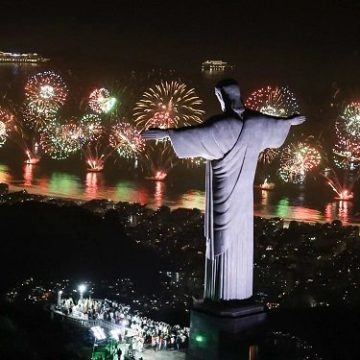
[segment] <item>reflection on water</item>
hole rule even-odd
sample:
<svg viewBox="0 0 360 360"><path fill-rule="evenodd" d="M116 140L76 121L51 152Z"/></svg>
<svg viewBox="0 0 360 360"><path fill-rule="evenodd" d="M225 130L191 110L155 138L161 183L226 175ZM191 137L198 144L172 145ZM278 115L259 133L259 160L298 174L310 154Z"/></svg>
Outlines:
<svg viewBox="0 0 360 360"><path fill-rule="evenodd" d="M87 174L86 172L85 185L85 194L90 198L96 198L97 196L99 187L101 186L103 181L102 174L97 172L88 172Z"/></svg>
<svg viewBox="0 0 360 360"><path fill-rule="evenodd" d="M276 215L279 217L283 218L288 217L289 213L289 202L288 198L284 198L280 200L276 208Z"/></svg>
<svg viewBox="0 0 360 360"><path fill-rule="evenodd" d="M352 204L348 201L339 201L339 218L344 222L348 222L349 213L349 209Z"/></svg>
<svg viewBox="0 0 360 360"><path fill-rule="evenodd" d="M19 77L19 75L28 75L38 71L43 67L43 65L38 63L0 63L0 74L4 77L8 77L12 82L14 77Z"/></svg>
<svg viewBox="0 0 360 360"><path fill-rule="evenodd" d="M174 204L178 207L191 208L189 209L196 208L201 210L205 210L205 198L204 193L203 191L195 190L191 190L187 192L183 194L182 194L178 201Z"/></svg>
<svg viewBox="0 0 360 360"><path fill-rule="evenodd" d="M318 209L307 206L305 197L303 193L297 194L295 198L291 198L283 196L277 199L273 199L273 192L261 190L261 196L258 202L255 202L255 215L263 217L269 217L274 216L290 220L295 220L309 222L330 222L336 219L340 220L344 223L358 223L360 220L352 216L353 210L353 203L350 201L336 201L328 203L324 206L320 205Z"/></svg>
<svg viewBox="0 0 360 360"><path fill-rule="evenodd" d="M266 206L268 204L269 198L269 191L265 190L261 190L261 205Z"/></svg>
<svg viewBox="0 0 360 360"><path fill-rule="evenodd" d="M24 164L23 169L23 185L26 187L30 187L34 185L34 178L36 175L38 167L37 165L29 164Z"/></svg>
<svg viewBox="0 0 360 360"><path fill-rule="evenodd" d="M353 205L351 201L345 201L341 200L339 201L335 201L326 205L324 214L325 220L325 221L329 222L333 220L334 219L338 219L345 223L351 222L350 216L352 209Z"/></svg>
<svg viewBox="0 0 360 360"><path fill-rule="evenodd" d="M33 166L30 164L26 164L24 167L24 175L23 173L24 181L24 186L28 187L31 186L32 186L33 172Z"/></svg>
<svg viewBox="0 0 360 360"><path fill-rule="evenodd" d="M61 172L54 172L50 177L48 185L48 190L50 194L59 194L64 196L71 193L72 197L77 195L82 196L82 192L80 184L80 179L76 176Z"/></svg>
<svg viewBox="0 0 360 360"><path fill-rule="evenodd" d="M89 172L85 174L75 174L63 171L45 172L40 165L25 165L18 171L0 164L0 182L8 183L11 189L16 191L25 188L30 192L36 194L87 200L94 199L107 199L115 201L135 202L147 205L152 208L157 208L164 205L173 208L183 207L204 210L205 206L205 199L204 192L200 190L187 189L179 191L173 184L163 181L110 179L101 173ZM305 197L301 194L294 195L293 197L285 196L278 192L254 189L255 193L255 215L265 217L279 217L289 220L294 220L314 222L319 222L323 221L330 222L335 219L339 219L344 223L351 223L359 221L353 215L354 211L352 201L335 201L320 205L316 208L307 205Z"/></svg>
<svg viewBox="0 0 360 360"><path fill-rule="evenodd" d="M263 217L269 217L273 216L290 220L306 221L313 222L317 222L324 221L324 217L321 211L300 205L290 205L290 199L287 197L283 197L278 200L276 204L275 204L269 199L270 195L267 195L266 204L262 197L260 205L255 203L255 215ZM299 197L295 200L299 201Z"/></svg>
<svg viewBox="0 0 360 360"><path fill-rule="evenodd" d="M115 201L132 202L140 203L144 205L148 203L149 197L148 190L132 181L121 181L117 183L115 193L109 192L109 198Z"/></svg>
<svg viewBox="0 0 360 360"><path fill-rule="evenodd" d="M324 217L325 221L327 222L331 222L335 215L333 209L332 203L328 203L325 208Z"/></svg>
<svg viewBox="0 0 360 360"><path fill-rule="evenodd" d="M156 181L155 184L155 192L154 196L155 202L155 207L157 207L157 208L163 205L163 201L165 188L165 183L162 181Z"/></svg>

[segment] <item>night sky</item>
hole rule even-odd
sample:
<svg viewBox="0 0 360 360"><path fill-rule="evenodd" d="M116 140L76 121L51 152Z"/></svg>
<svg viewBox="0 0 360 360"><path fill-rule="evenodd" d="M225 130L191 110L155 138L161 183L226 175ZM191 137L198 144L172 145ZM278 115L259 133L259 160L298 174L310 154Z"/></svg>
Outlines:
<svg viewBox="0 0 360 360"><path fill-rule="evenodd" d="M1 1L0 42L2 50L17 51L36 51L49 57L106 59L121 64L129 63L134 65L141 64L157 67L173 68L190 73L199 72L201 62L208 58L225 60L236 65L236 76L240 82L252 82L252 86L262 85L267 82L286 82L295 87L300 87L303 92L316 89L331 92L331 85L335 80L339 86L353 93L357 91L357 83L360 78L360 0L332 1L227 1L106 1L93 2L89 1L56 2L48 1L13 1Z"/></svg>

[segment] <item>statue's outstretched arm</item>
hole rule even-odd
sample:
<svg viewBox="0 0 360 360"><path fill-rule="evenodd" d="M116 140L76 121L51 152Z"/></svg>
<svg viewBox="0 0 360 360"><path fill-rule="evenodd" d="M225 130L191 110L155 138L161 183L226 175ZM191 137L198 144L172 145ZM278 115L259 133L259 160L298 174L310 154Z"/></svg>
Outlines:
<svg viewBox="0 0 360 360"><path fill-rule="evenodd" d="M169 137L169 133L168 129L152 128L153 129L149 129L142 132L141 135L145 140L160 140L165 139Z"/></svg>
<svg viewBox="0 0 360 360"><path fill-rule="evenodd" d="M277 120L285 121L287 120L292 125L298 125L302 124L306 120L305 116L298 114L293 114L293 115L285 117L269 115L262 115L266 118L269 118Z"/></svg>
<svg viewBox="0 0 360 360"><path fill-rule="evenodd" d="M202 157L208 160L218 159L224 156L224 154L232 148L237 139L242 127L242 122L236 119L230 118L216 117L208 120L200 124L192 126L173 129L150 129L145 131L141 134L144 139L149 140L160 140L169 137L176 154L179 158L198 157Z"/></svg>
<svg viewBox="0 0 360 360"><path fill-rule="evenodd" d="M298 125L302 124L307 119L302 115L296 114L286 118L281 118L270 116L265 116L259 117L257 122L258 128L254 133L260 138L257 143L261 144L260 150L267 148L278 148L282 146L287 137L290 130L291 126Z"/></svg>
<svg viewBox="0 0 360 360"><path fill-rule="evenodd" d="M306 121L306 117L302 115L296 114L286 119L290 122L291 125L299 125Z"/></svg>
<svg viewBox="0 0 360 360"><path fill-rule="evenodd" d="M192 126L170 129L172 128L165 129L155 128L151 128L142 132L141 131L141 136L146 140L161 140L170 137L170 131L185 132L187 133L195 131L198 129L204 128L205 123L200 124Z"/></svg>

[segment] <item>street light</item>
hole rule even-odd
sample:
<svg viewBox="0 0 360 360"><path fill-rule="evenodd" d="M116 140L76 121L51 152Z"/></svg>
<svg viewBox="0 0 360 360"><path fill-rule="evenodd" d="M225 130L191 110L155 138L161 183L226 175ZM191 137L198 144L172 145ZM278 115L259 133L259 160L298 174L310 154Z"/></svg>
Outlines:
<svg viewBox="0 0 360 360"><path fill-rule="evenodd" d="M78 290L80 294L80 300L84 299L83 298L83 294L86 290L86 285L84 284L82 284L78 286Z"/></svg>

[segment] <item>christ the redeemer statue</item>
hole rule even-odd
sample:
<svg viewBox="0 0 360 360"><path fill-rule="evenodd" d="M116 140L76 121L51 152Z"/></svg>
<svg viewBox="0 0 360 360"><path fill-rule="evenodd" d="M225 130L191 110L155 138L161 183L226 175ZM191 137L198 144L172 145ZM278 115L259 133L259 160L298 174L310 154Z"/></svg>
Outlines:
<svg viewBox="0 0 360 360"><path fill-rule="evenodd" d="M208 160L206 164L206 198L205 221L206 254L204 298L214 300L243 300L251 297L253 293L253 217L253 184L259 153L267 148L276 148L281 146L284 142L292 125L298 125L305 121L305 116L295 115L289 118L281 118L266 115L246 109L242 103L239 86L236 81L230 79L222 81L216 85L215 92L220 102L223 114L211 118L200 125L175 129L151 129L143 132L142 136L146 139L158 140L169 137L176 153L179 158L202 157Z"/></svg>

